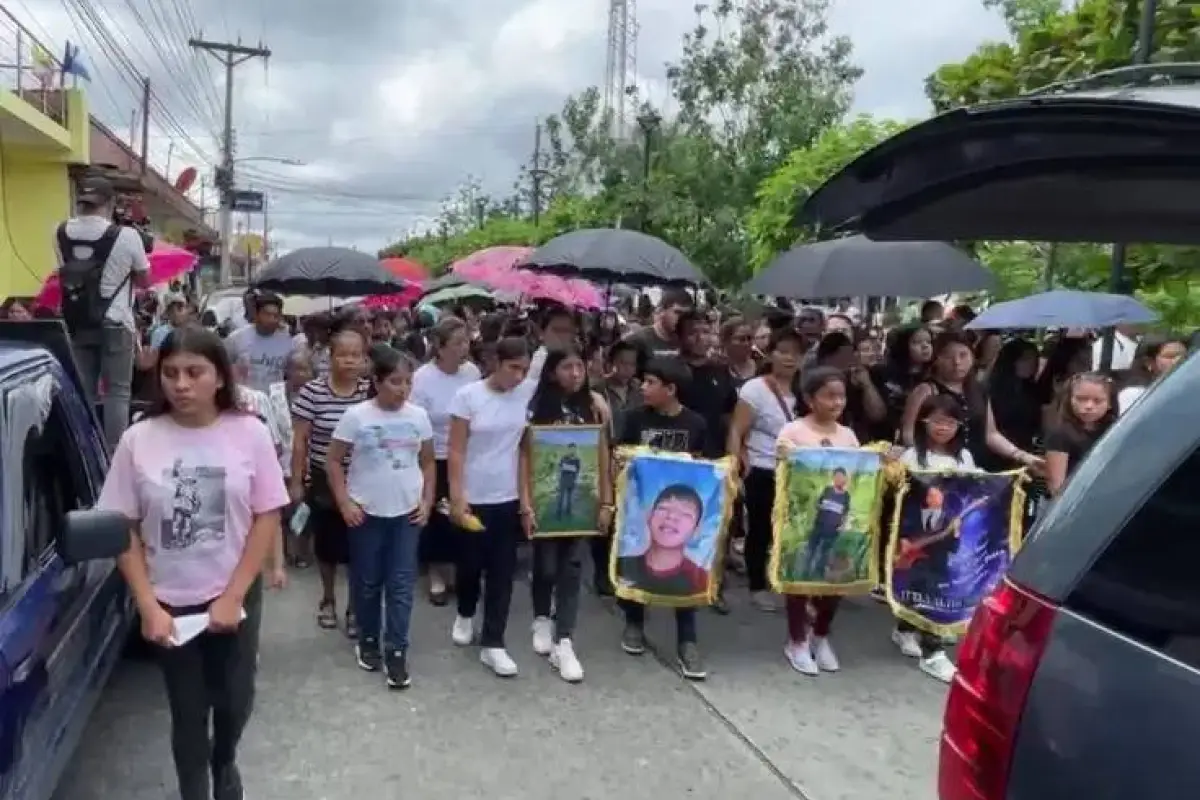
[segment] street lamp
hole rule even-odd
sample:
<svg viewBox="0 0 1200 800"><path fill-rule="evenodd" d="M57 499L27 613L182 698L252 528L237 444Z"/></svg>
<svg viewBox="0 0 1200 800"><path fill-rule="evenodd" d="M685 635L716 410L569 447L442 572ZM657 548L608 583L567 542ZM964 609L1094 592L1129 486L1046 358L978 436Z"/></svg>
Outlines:
<svg viewBox="0 0 1200 800"><path fill-rule="evenodd" d="M249 157L238 158L233 160L234 164L250 162L267 162L280 164L290 166L305 166L306 162L298 159L269 156L253 156Z"/></svg>

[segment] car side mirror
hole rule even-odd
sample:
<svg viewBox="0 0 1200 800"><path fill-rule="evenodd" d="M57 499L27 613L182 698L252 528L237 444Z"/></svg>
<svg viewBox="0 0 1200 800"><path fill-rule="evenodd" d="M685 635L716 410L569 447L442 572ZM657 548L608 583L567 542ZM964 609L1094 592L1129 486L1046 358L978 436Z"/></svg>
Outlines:
<svg viewBox="0 0 1200 800"><path fill-rule="evenodd" d="M64 524L57 538L57 551L68 566L94 560L114 558L126 552L130 546L131 524L128 518L118 512L93 509L67 511Z"/></svg>

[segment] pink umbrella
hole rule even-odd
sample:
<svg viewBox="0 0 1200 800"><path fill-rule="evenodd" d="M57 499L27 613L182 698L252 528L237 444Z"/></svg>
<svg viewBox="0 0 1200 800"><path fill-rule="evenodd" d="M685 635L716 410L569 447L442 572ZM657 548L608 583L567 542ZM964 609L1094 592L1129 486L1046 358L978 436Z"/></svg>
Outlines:
<svg viewBox="0 0 1200 800"><path fill-rule="evenodd" d="M379 309L391 309L407 307L417 300L422 295L422 287L417 283L412 283L403 292L387 295L377 295L368 297L360 304L365 308L374 310Z"/></svg>
<svg viewBox="0 0 1200 800"><path fill-rule="evenodd" d="M477 252L455 263L451 268L454 273L465 279L482 284L493 290L520 295L530 299L543 299L578 308L600 308L603 303L599 290L587 282L579 279L567 279L515 269L515 265L523 260L532 252L532 248L504 246L488 248Z"/></svg>
<svg viewBox="0 0 1200 800"><path fill-rule="evenodd" d="M194 253L171 244L156 240L152 251L148 256L150 268L149 273L149 281L151 285L167 283L190 271L196 265L198 258ZM35 305L55 310L59 308L61 301L61 290L56 273L52 274L46 281L35 300Z"/></svg>

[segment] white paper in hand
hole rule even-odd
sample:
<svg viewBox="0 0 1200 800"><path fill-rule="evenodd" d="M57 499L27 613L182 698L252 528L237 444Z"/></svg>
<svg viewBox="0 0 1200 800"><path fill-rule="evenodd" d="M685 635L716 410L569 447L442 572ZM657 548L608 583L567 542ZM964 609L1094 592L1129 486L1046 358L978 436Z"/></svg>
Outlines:
<svg viewBox="0 0 1200 800"><path fill-rule="evenodd" d="M171 640L172 646L181 646L187 644L209 628L209 613L201 613L181 616L174 619L174 634ZM246 620L246 613L243 608L240 614L240 620Z"/></svg>

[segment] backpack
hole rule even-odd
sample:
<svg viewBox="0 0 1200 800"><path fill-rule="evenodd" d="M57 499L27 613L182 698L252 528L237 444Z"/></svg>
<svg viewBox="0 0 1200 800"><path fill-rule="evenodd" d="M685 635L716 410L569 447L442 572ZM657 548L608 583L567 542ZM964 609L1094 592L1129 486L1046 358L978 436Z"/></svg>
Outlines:
<svg viewBox="0 0 1200 800"><path fill-rule="evenodd" d="M104 324L107 312L115 297L125 286L131 278L131 273L119 284L112 296L105 298L101 292L101 280L105 266L116 244L121 232L121 226L112 224L98 240L72 240L66 233L66 224L62 223L57 230L57 240L63 261L58 273L62 295L61 310L62 317L70 333L100 329ZM89 247L91 252L87 258L76 258L75 247Z"/></svg>

